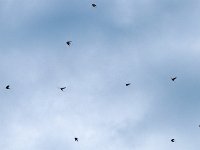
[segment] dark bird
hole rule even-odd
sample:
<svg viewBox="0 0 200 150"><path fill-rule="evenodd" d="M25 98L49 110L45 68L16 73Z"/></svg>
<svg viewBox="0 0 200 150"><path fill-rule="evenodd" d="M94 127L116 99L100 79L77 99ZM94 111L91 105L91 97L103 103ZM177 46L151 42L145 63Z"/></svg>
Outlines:
<svg viewBox="0 0 200 150"><path fill-rule="evenodd" d="M199 126L200 128L200 125Z"/></svg>
<svg viewBox="0 0 200 150"><path fill-rule="evenodd" d="M126 83L126 86L128 86L132 83Z"/></svg>
<svg viewBox="0 0 200 150"><path fill-rule="evenodd" d="M70 46L72 41L68 41L65 43L69 46Z"/></svg>
<svg viewBox="0 0 200 150"><path fill-rule="evenodd" d="M171 142L175 142L175 139L171 139Z"/></svg>
<svg viewBox="0 0 200 150"><path fill-rule="evenodd" d="M7 84L6 89L10 89L10 86L8 85Z"/></svg>
<svg viewBox="0 0 200 150"><path fill-rule="evenodd" d="M65 88L66 90L66 87L61 87L60 90L63 91L64 91Z"/></svg>
<svg viewBox="0 0 200 150"><path fill-rule="evenodd" d="M96 7L96 4L92 4L92 7Z"/></svg>
<svg viewBox="0 0 200 150"><path fill-rule="evenodd" d="M172 81L174 81L178 78L176 77L171 78Z"/></svg>
<svg viewBox="0 0 200 150"><path fill-rule="evenodd" d="M73 139L78 142L78 138L76 137Z"/></svg>

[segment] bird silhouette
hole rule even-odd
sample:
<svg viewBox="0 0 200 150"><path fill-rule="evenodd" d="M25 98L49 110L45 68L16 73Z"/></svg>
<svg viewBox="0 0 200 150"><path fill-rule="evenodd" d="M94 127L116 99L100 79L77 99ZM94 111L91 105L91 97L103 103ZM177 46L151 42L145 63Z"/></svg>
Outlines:
<svg viewBox="0 0 200 150"><path fill-rule="evenodd" d="M126 86L128 86L132 83L126 83Z"/></svg>
<svg viewBox="0 0 200 150"><path fill-rule="evenodd" d="M72 41L68 41L65 43L69 46L70 46Z"/></svg>
<svg viewBox="0 0 200 150"><path fill-rule="evenodd" d="M8 85L7 84L6 89L10 89L10 85Z"/></svg>
<svg viewBox="0 0 200 150"><path fill-rule="evenodd" d="M77 142L78 142L78 138L76 137L73 139Z"/></svg>
<svg viewBox="0 0 200 150"><path fill-rule="evenodd" d="M174 81L178 78L176 77L171 78L172 81Z"/></svg>
<svg viewBox="0 0 200 150"><path fill-rule="evenodd" d="M171 139L171 142L175 142L175 139Z"/></svg>
<svg viewBox="0 0 200 150"><path fill-rule="evenodd" d="M65 88L66 90L66 87L61 87L60 90L63 91L64 91Z"/></svg>
<svg viewBox="0 0 200 150"><path fill-rule="evenodd" d="M96 7L96 4L92 4L92 7Z"/></svg>

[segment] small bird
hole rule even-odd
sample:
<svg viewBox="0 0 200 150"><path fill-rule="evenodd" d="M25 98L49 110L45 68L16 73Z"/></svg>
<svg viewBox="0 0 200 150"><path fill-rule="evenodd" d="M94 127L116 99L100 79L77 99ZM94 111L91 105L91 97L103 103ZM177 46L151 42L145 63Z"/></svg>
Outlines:
<svg viewBox="0 0 200 150"><path fill-rule="evenodd" d="M70 46L72 41L68 41L65 43L69 46Z"/></svg>
<svg viewBox="0 0 200 150"><path fill-rule="evenodd" d="M63 91L64 91L65 88L66 90L66 87L61 87L60 90Z"/></svg>
<svg viewBox="0 0 200 150"><path fill-rule="evenodd" d="M126 83L126 86L128 86L132 83Z"/></svg>
<svg viewBox="0 0 200 150"><path fill-rule="evenodd" d="M92 7L96 7L96 4L92 4Z"/></svg>
<svg viewBox="0 0 200 150"><path fill-rule="evenodd" d="M171 139L171 142L175 142L175 139Z"/></svg>
<svg viewBox="0 0 200 150"><path fill-rule="evenodd" d="M174 81L178 78L176 77L171 78L172 81Z"/></svg>
<svg viewBox="0 0 200 150"><path fill-rule="evenodd" d="M200 125L199 126L200 128Z"/></svg>
<svg viewBox="0 0 200 150"><path fill-rule="evenodd" d="M7 84L6 89L10 89L10 85L8 85Z"/></svg>
<svg viewBox="0 0 200 150"><path fill-rule="evenodd" d="M78 138L76 137L73 139L78 142Z"/></svg>

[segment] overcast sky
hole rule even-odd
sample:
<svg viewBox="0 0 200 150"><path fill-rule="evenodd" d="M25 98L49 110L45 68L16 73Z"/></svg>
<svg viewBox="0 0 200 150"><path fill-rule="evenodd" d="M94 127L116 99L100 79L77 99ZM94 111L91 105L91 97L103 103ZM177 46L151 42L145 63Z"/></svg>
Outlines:
<svg viewBox="0 0 200 150"><path fill-rule="evenodd" d="M0 150L7 150L142 150L198 150L200 145L200 98L200 1L195 0L62 0L0 0L0 137ZM66 45L65 41L73 41L70 47ZM170 78L177 76L177 80L173 83ZM66 86L64 93L58 88ZM74 142L74 137L79 137L79 142ZM96 8L91 7L92 2L97 4ZM10 90L5 89L6 85L10 85ZM175 143L170 142L171 138L175 138ZM126 87L125 84L131 82L130 86Z"/></svg>

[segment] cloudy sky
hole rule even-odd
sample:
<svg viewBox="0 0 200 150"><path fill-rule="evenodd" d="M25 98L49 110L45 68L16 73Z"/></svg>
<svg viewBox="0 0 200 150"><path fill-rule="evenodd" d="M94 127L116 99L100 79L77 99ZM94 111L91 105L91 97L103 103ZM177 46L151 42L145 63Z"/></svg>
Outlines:
<svg viewBox="0 0 200 150"><path fill-rule="evenodd" d="M200 100L200 68L200 1L196 0L92 0L0 0L0 137L0 150L7 150L131 150L197 150L200 146ZM67 87L64 93L58 89L63 85ZM72 40L72 46L67 46L65 41ZM179 77L174 82L170 81L173 76ZM92 8L91 3L96 3L98 8ZM80 138L78 143L74 141L74 137ZM128 82L133 83L128 87L124 86ZM5 89L5 85L10 85L10 90ZM172 138L176 139L175 143L170 142Z"/></svg>

